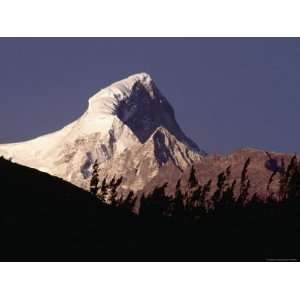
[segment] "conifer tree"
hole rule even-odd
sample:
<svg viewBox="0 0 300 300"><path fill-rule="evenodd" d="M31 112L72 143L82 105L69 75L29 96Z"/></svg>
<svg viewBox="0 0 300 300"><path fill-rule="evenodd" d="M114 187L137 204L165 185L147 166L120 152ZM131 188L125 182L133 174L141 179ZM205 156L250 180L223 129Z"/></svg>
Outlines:
<svg viewBox="0 0 300 300"><path fill-rule="evenodd" d="M134 197L134 192L132 191L130 191L126 197L119 205L122 209L127 210L125 211L133 212L134 208L136 204L137 199L138 198Z"/></svg>
<svg viewBox="0 0 300 300"><path fill-rule="evenodd" d="M282 171L280 178L279 199L282 200L293 197L292 194L298 189L296 188L295 190L295 184L294 184L297 180L298 167L297 158L295 154L291 159L289 164L287 168L283 170Z"/></svg>
<svg viewBox="0 0 300 300"><path fill-rule="evenodd" d="M223 195L225 183L226 177L224 172L222 172L218 175L217 184L217 188L215 192L212 197L212 202L215 203L218 201L220 201Z"/></svg>
<svg viewBox="0 0 300 300"><path fill-rule="evenodd" d="M222 201L223 202L227 203L230 202L236 202L235 195L234 197L234 192L236 184L236 180L234 180L230 186L226 188L226 189L223 194Z"/></svg>
<svg viewBox="0 0 300 300"><path fill-rule="evenodd" d="M192 166L188 182L189 182L189 186L191 190L192 189L194 188L198 185L198 181L196 177L196 171L194 167L195 166Z"/></svg>
<svg viewBox="0 0 300 300"><path fill-rule="evenodd" d="M278 197L280 201L284 200L286 196L286 192L288 177L286 173L285 162L283 157L281 160L280 178L279 179L279 188Z"/></svg>
<svg viewBox="0 0 300 300"><path fill-rule="evenodd" d="M248 199L249 196L250 182L248 175L248 168L250 164L250 158L248 158L245 163L241 174L240 187L240 192L239 199L238 199L240 202L245 203Z"/></svg>
<svg viewBox="0 0 300 300"><path fill-rule="evenodd" d="M93 170L91 179L90 184L90 191L92 195L97 196L98 190L99 179L98 175L98 171L99 165L97 160L96 160L93 165Z"/></svg>
<svg viewBox="0 0 300 300"><path fill-rule="evenodd" d="M198 187L194 189L194 190L191 197L189 208L189 216L191 219L191 221L195 221L195 220L199 219L200 215L201 215L205 205L205 201L202 197L202 191L203 193L202 186L198 185Z"/></svg>
<svg viewBox="0 0 300 300"><path fill-rule="evenodd" d="M121 200L119 199L118 201L117 196L117 191L123 180L123 177L120 177L117 181L114 176L113 178L110 182L107 187L108 193L106 202L110 204L112 204L116 206L119 204Z"/></svg>
<svg viewBox="0 0 300 300"><path fill-rule="evenodd" d="M108 184L105 182L107 181L105 177L103 181L102 181L98 195L98 197L102 202L106 202L108 193Z"/></svg>
<svg viewBox="0 0 300 300"><path fill-rule="evenodd" d="M192 213L192 211L199 201L200 203L201 201L200 196L201 192L201 188L199 185L196 175L196 171L194 167L195 166L192 166L189 177L188 182L188 188L185 194L186 209L188 213Z"/></svg>
<svg viewBox="0 0 300 300"><path fill-rule="evenodd" d="M178 222L183 221L185 208L184 206L184 202L183 195L181 189L181 181L180 178L177 182L175 196L172 202L173 202L173 204L171 208L171 214L174 220Z"/></svg>
<svg viewBox="0 0 300 300"><path fill-rule="evenodd" d="M300 164L297 160L296 156L295 155L292 159L288 169L288 178L286 192L286 198L290 200L300 200Z"/></svg>
<svg viewBox="0 0 300 300"><path fill-rule="evenodd" d="M213 204L210 200L212 199L207 199L207 195L209 195L211 188L211 186L212 180L209 180L203 187L201 194L201 198L204 204L205 209L208 210Z"/></svg>

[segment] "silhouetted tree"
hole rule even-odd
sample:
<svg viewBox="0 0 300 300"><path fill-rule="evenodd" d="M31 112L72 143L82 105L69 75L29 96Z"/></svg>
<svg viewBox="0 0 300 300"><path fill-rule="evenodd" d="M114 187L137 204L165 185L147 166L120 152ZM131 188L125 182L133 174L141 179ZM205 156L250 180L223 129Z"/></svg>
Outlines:
<svg viewBox="0 0 300 300"><path fill-rule="evenodd" d="M226 168L225 175L226 173L226 178L228 181L231 175L231 165L230 165Z"/></svg>
<svg viewBox="0 0 300 300"><path fill-rule="evenodd" d="M137 201L137 197L135 196L133 191L130 191L124 200L121 200L119 207L123 209L128 211L133 212Z"/></svg>
<svg viewBox="0 0 300 300"><path fill-rule="evenodd" d="M234 202L236 201L235 198L234 192L236 184L236 180L234 180L230 186L224 191L223 196L223 201L228 202L228 201L232 201Z"/></svg>
<svg viewBox="0 0 300 300"><path fill-rule="evenodd" d="M212 197L212 202L214 203L221 200L221 199L223 195L225 185L226 177L224 172L223 172L218 175L217 186L217 188Z"/></svg>
<svg viewBox="0 0 300 300"><path fill-rule="evenodd" d="M99 199L103 202L106 202L108 193L108 187L107 180L108 179L104 178L99 189L98 188L98 193L97 195Z"/></svg>
<svg viewBox="0 0 300 300"><path fill-rule="evenodd" d="M117 191L123 180L123 177L120 177L120 178L116 180L114 176L107 186L107 191L106 202L115 206L116 206L123 201L121 199L117 199L118 195Z"/></svg>
<svg viewBox="0 0 300 300"><path fill-rule="evenodd" d="M286 170L284 158L282 158L281 161L281 166L279 182L279 190L278 197L280 201L282 201L286 198L287 192L288 179L289 175L287 174L287 170Z"/></svg>
<svg viewBox="0 0 300 300"><path fill-rule="evenodd" d="M90 191L92 195L97 196L98 190L98 186L99 182L98 173L99 165L97 160L96 160L93 165L93 170L91 179L90 184Z"/></svg>
<svg viewBox="0 0 300 300"><path fill-rule="evenodd" d="M190 173L189 179L188 181L190 189L192 189L198 186L198 181L196 177L196 172L194 166L192 166Z"/></svg>
<svg viewBox="0 0 300 300"><path fill-rule="evenodd" d="M291 159L286 170L284 167L284 160L282 163L283 167L281 172L279 184L280 184L279 193L279 198L282 202L283 201L287 200L288 198L291 199L298 198L299 194L299 178L299 163L298 163L296 155L294 155Z"/></svg>
<svg viewBox="0 0 300 300"><path fill-rule="evenodd" d="M194 190L191 196L190 204L192 209L195 208L199 208L203 203L205 199L203 199L201 198L202 192L202 186L198 185Z"/></svg>
<svg viewBox="0 0 300 300"><path fill-rule="evenodd" d="M268 181L267 187L267 191L270 192L270 188L273 181L275 177L278 172L276 169L275 171L273 171ZM271 199L273 202L274 197L274 193L272 191L271 193L268 197L270 201Z"/></svg>
<svg viewBox="0 0 300 300"><path fill-rule="evenodd" d="M228 183L224 186L223 184L223 191L221 196L219 200L214 203L214 208L218 213L219 214L225 215L229 215L234 208L238 206L234 194L236 184L236 180L235 180L230 184Z"/></svg>
<svg viewBox="0 0 300 300"><path fill-rule="evenodd" d="M184 206L184 202L183 195L181 189L181 180L178 180L176 186L176 190L174 198L172 201L171 212L171 214L173 218L176 222L180 222L183 221L185 208Z"/></svg>
<svg viewBox="0 0 300 300"><path fill-rule="evenodd" d="M286 198L288 199L299 200L300 198L300 163L296 160L298 159L295 155L291 160L290 164L287 170L287 174L288 178L287 181L286 194Z"/></svg>
<svg viewBox="0 0 300 300"><path fill-rule="evenodd" d="M189 177L188 184L188 189L186 193L185 198L183 201L186 205L185 206L186 213L188 217L194 219L197 215L199 212L201 205L203 208L205 199L203 199L203 189L201 185L200 185L196 176L196 172L194 166L192 166Z"/></svg>
<svg viewBox="0 0 300 300"><path fill-rule="evenodd" d="M207 197L209 194L210 193L212 180L209 180L203 187L203 188L201 192L201 200L204 204L204 206L207 212L210 208L212 208L213 204L211 200L212 199L207 198Z"/></svg>
<svg viewBox="0 0 300 300"><path fill-rule="evenodd" d="M248 168L250 164L250 158L248 158L245 163L242 170L240 182L240 194L238 200L243 203L247 201L249 196L250 182L248 175Z"/></svg>

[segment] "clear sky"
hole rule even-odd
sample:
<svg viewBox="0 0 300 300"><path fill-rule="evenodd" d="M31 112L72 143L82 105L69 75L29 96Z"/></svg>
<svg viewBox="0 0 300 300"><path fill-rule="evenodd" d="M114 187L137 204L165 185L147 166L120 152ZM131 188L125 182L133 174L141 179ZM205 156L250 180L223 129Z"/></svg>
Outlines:
<svg viewBox="0 0 300 300"><path fill-rule="evenodd" d="M300 114L300 39L277 38L259 39L202 38L152 39L148 38L76 39L8 39L0 38L0 143L12 142L29 139L58 129L80 116L87 108L88 98L100 89L113 82L138 72L146 72L150 74L163 94L167 97L175 110L178 121L185 132L203 149L210 153L214 152L227 153L242 147L256 147L275 151L300 152L299 118Z"/></svg>

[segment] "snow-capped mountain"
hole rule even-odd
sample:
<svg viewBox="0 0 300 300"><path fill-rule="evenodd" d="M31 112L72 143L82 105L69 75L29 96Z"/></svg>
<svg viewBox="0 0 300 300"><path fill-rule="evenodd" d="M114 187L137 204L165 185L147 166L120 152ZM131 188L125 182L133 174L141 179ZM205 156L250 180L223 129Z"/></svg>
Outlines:
<svg viewBox="0 0 300 300"><path fill-rule="evenodd" d="M173 109L167 100L160 92L151 78L148 74L140 73L115 83L101 90L89 99L88 109L80 118L58 131L24 142L0 145L0 155L24 165L32 167L67 180L80 187L87 188L94 162L98 160L102 177L123 176L123 188L137 191L141 189L153 178L157 175L161 167L167 163L173 165L179 170L183 170L189 165L205 156L205 152L199 149L197 145L186 136L180 128L175 118Z"/></svg>

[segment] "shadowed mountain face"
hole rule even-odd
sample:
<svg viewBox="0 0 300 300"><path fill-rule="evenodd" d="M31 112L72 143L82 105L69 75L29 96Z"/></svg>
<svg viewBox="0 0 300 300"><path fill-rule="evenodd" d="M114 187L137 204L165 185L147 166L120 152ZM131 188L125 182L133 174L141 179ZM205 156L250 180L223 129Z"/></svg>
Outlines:
<svg viewBox="0 0 300 300"><path fill-rule="evenodd" d="M198 146L183 133L176 120L174 111L171 105L158 89L151 79L148 86L138 81L133 85L131 95L124 101L122 101L116 110L117 115L121 121L129 127L135 134L141 143L145 143L154 132L159 128L164 128L177 138L180 142L185 143L195 150L200 152Z"/></svg>

